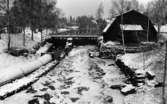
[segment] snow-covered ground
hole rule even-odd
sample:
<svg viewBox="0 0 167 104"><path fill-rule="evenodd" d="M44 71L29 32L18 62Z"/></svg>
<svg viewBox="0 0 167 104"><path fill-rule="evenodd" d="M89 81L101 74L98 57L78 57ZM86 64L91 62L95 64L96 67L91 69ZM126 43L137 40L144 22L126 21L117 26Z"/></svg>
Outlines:
<svg viewBox="0 0 167 104"><path fill-rule="evenodd" d="M116 66L114 61L109 59L91 58L88 55L88 49L91 49L95 47L91 46L81 46L72 50L66 58L61 61L59 65L58 65L50 72L45 76L44 76L39 80L27 89L16 94L10 97L9 97L2 101L0 101L0 104L158 104L160 103L159 99L161 98L154 96L156 95L151 92L155 92L155 90L149 89L139 89L142 90L136 93L137 94L132 94L125 96L121 94L119 90L115 90L110 88L111 85L123 84L125 79L125 77L120 71L118 67Z"/></svg>
<svg viewBox="0 0 167 104"><path fill-rule="evenodd" d="M165 53L164 49L165 50L163 46L162 48L161 48L154 50L146 52L136 53L134 53L130 54L132 53L126 54L124 55L119 57L124 63L125 65L129 66L129 67L134 69L145 70L154 72L157 76L159 81L162 81L164 66L165 57Z"/></svg>
<svg viewBox="0 0 167 104"><path fill-rule="evenodd" d="M130 67L133 68L141 70L151 71L152 72L156 75L156 79L158 82L162 82L163 81L165 60L165 48L163 47L160 48L152 51L142 53L126 54L120 57L125 64ZM148 96L151 96L152 100L156 102L160 102L161 101L162 93L162 87L158 87L160 88L154 88L149 90L149 92L145 94L141 97L140 98L141 99L136 99L137 101L141 101L143 99L147 99L147 100L149 99ZM127 98L130 98L132 101L134 97L133 95L132 95ZM167 76L166 78L166 84L167 82ZM135 94L135 96L139 98L137 94L136 96ZM166 87L167 89L167 84L165 85ZM166 94L166 99L167 97L167 92ZM147 95L148 94L150 95Z"/></svg>
<svg viewBox="0 0 167 104"><path fill-rule="evenodd" d="M146 70L144 69L150 70L150 67L148 66L151 66L151 63L152 65L155 59L156 61L157 57L155 54L153 57L153 51L149 51L151 52L146 52L142 53L144 52L138 53L129 53L122 56L121 55L121 59L125 64L126 65L130 67L131 68L140 69L143 70L141 69Z"/></svg>
<svg viewBox="0 0 167 104"><path fill-rule="evenodd" d="M1 53L0 56L0 70L5 69L5 68L18 65L23 65L21 64L29 62L35 60L36 60L37 56L36 57L34 56L30 57L32 56L26 57L21 56L19 57L15 57L10 55L6 53Z"/></svg>
<svg viewBox="0 0 167 104"><path fill-rule="evenodd" d="M21 56L17 57L11 55L7 53L5 53L5 51L7 48L7 44L8 40L7 39L7 35L5 34L1 34L0 45L0 73L1 71L0 75L1 77L3 76L5 72L9 72L11 71L13 73L15 72L15 68L18 66L21 66L26 63L31 62L37 59L39 57L34 55L29 55L26 57ZM23 48L30 49L34 46L32 45L34 45L38 42L32 41L28 38L26 38L26 44L25 48L23 45L22 38L23 38L21 34L12 34L11 37L11 47ZM12 70L6 70L10 67L11 67L14 66L13 69L11 68Z"/></svg>
<svg viewBox="0 0 167 104"><path fill-rule="evenodd" d="M28 57L24 57L20 56L21 57L15 57L4 52L7 48L7 44L8 40L7 38L7 34L1 34L0 45L0 70L2 70L13 65L22 65L23 63L35 60L37 57L33 55L29 55ZM11 37L11 47L24 48L28 49L32 49L32 47L38 42L32 41L31 42L30 38L26 38L26 46L23 46L23 41L22 37L23 38L21 34L12 34Z"/></svg>

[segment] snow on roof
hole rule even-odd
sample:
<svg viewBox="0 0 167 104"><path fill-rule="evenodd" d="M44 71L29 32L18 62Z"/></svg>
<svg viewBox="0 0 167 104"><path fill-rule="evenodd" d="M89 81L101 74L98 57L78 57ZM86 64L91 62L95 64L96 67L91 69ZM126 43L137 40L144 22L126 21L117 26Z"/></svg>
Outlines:
<svg viewBox="0 0 167 104"><path fill-rule="evenodd" d="M111 19L113 20L107 20L107 24L108 23L106 27L104 28L103 32L107 32L107 31L113 22L114 22L115 18Z"/></svg>
<svg viewBox="0 0 167 104"><path fill-rule="evenodd" d="M110 23L104 28L103 32L107 32L107 31L111 25L111 23Z"/></svg>
<svg viewBox="0 0 167 104"><path fill-rule="evenodd" d="M120 24L120 26L122 30L131 31L142 31L143 29L141 25L137 25L127 24L123 24L125 25Z"/></svg>

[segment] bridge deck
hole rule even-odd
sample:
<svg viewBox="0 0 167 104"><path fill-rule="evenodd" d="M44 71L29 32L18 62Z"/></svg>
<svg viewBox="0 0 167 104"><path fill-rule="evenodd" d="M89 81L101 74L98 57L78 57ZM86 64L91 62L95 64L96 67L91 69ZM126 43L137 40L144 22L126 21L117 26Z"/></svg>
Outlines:
<svg viewBox="0 0 167 104"><path fill-rule="evenodd" d="M75 35L77 34L73 35L51 35L52 39L53 37L54 42L56 45L60 45L64 44L65 46L67 39L68 38L72 38L73 40L72 39L73 44L78 45L84 45L89 44L90 46L90 44L94 45L97 44L97 40L100 35L85 35L87 34L83 35L84 34L80 35Z"/></svg>
<svg viewBox="0 0 167 104"><path fill-rule="evenodd" d="M59 38L98 38L100 36L98 35L51 35L52 37Z"/></svg>

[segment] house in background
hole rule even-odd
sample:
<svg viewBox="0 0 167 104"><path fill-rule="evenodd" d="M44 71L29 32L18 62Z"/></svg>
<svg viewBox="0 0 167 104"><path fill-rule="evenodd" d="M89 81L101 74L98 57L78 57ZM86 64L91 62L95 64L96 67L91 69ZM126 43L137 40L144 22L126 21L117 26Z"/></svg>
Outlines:
<svg viewBox="0 0 167 104"><path fill-rule="evenodd" d="M115 20L109 24L108 25L104 30L103 33L104 40L105 42L110 41L114 41L118 42L123 43L122 40L122 32L123 30L125 45L132 45L137 44L137 45L142 42L157 42L157 32L152 23L147 16L146 16L142 14L137 11L133 10L132 10L128 12L127 12L122 15L117 16Z"/></svg>

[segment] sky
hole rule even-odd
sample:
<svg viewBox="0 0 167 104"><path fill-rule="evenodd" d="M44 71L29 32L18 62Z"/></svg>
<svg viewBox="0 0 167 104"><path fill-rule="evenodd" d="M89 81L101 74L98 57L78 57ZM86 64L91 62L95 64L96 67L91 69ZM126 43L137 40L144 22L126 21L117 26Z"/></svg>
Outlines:
<svg viewBox="0 0 167 104"><path fill-rule="evenodd" d="M62 10L64 15L68 17L69 16L74 16L74 17L78 16L87 15L91 15L95 16L96 12L97 9L99 4L102 2L103 2L104 8L104 16L105 18L109 17L109 11L111 4L111 0L57 0L58 2L57 1L57 6ZM141 3L145 5L150 1L153 1L151 0L138 0L140 4Z"/></svg>

